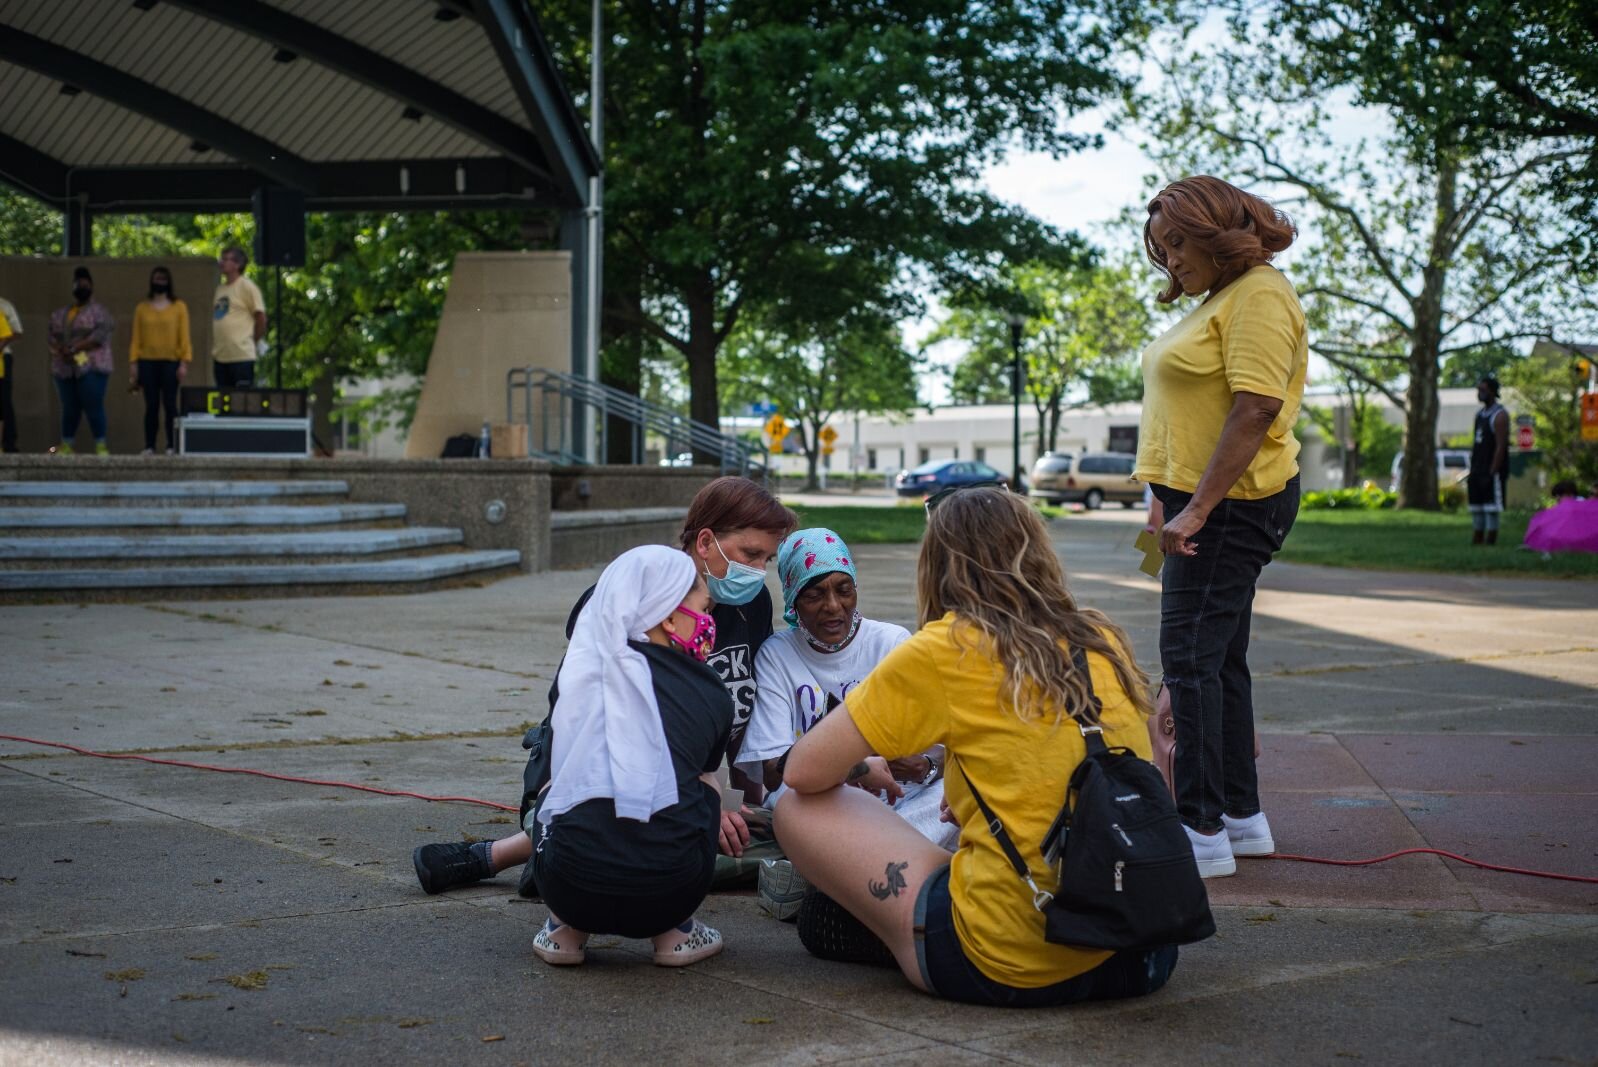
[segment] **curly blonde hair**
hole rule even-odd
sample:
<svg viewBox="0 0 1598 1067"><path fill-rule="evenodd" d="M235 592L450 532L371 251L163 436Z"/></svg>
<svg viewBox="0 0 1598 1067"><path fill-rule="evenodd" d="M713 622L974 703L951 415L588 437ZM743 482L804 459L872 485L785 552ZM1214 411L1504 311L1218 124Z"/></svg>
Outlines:
<svg viewBox="0 0 1598 1067"><path fill-rule="evenodd" d="M1001 488L985 487L952 493L930 512L916 572L920 625L954 612L953 639L964 648L972 648L972 630L1004 670L1000 699L1022 719L1059 721L1074 708L1085 721L1097 722L1097 708L1088 698L1090 683L1072 664L1070 648L1102 654L1112 665L1122 689L1141 712L1151 714L1148 678L1133 658L1125 632L1099 611L1078 607L1067 587L1064 573L1040 515L1022 498Z"/></svg>

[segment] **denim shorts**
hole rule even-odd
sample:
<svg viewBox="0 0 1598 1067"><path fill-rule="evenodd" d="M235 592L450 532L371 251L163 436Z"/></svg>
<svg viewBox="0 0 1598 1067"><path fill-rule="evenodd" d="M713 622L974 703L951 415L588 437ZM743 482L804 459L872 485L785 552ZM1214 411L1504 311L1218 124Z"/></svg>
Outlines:
<svg viewBox="0 0 1598 1067"><path fill-rule="evenodd" d="M1120 999L1145 995L1161 988L1174 970L1178 953L1175 944L1149 950L1118 952L1088 972L1045 987L1015 988L986 977L966 956L954 928L949 888L950 866L945 866L926 880L917 899L913 927L922 981L937 996L961 1002L1002 1007L1048 1007L1094 1000Z"/></svg>

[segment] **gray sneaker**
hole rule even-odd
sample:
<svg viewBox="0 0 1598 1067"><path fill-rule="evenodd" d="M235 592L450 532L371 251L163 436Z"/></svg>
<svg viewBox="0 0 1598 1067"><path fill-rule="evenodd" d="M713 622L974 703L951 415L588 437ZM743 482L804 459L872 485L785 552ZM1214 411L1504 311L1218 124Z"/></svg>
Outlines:
<svg viewBox="0 0 1598 1067"><path fill-rule="evenodd" d="M810 888L809 883L796 872L791 862L785 859L761 860L757 882L759 907L772 917L782 921L794 921L797 917L806 890Z"/></svg>

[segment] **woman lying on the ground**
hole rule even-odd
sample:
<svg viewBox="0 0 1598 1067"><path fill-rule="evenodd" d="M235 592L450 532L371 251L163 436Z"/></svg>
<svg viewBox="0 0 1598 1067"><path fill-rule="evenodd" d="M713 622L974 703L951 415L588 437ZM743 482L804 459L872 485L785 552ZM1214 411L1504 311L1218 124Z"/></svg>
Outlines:
<svg viewBox="0 0 1598 1067"><path fill-rule="evenodd" d="M840 536L827 528L810 528L791 533L778 551L777 566L789 630L775 634L762 648L755 667L760 684L740 755L740 766L750 777L763 780L771 807L782 793L782 761L794 744L847 696L886 655L911 636L904 627L863 617L858 610L857 572L851 551ZM866 761L866 772L853 784L884 797L899 814L935 843L952 848L958 829L940 820L942 748L936 746L892 763L875 756ZM794 878L789 861L777 859L764 862L760 875L761 905L778 919L795 915L804 883Z"/></svg>
<svg viewBox="0 0 1598 1067"><path fill-rule="evenodd" d="M685 517L679 546L706 580L715 604L711 614L717 626L718 643L709 661L733 700L735 720L727 754L734 761L755 699L754 663L761 646L773 633L771 596L764 583L764 568L775 555L782 539L798 524L796 516L760 486L746 478L732 476L715 479L696 494ZM422 888L431 895L487 879L508 868L526 864L533 851L529 835L520 830L503 839L473 843L447 842L418 846L413 852L413 864ZM725 855L738 856L749 843L749 828L737 813L726 813L720 843ZM578 600L567 619L566 634L570 641L579 616L595 589L591 586ZM520 821L524 826L541 781L524 788ZM524 871L518 891L528 897L537 895L530 865ZM558 679L549 692L549 707L554 708L560 692ZM533 748L536 726L523 741L524 748Z"/></svg>
<svg viewBox="0 0 1598 1067"><path fill-rule="evenodd" d="M718 675L705 664L716 636L705 582L685 553L662 546L643 546L624 553L605 569L577 623L558 677L561 693L552 714L555 726L551 782L534 809L538 837L532 861L540 893L550 908L550 917L534 939L534 952L552 966L583 963L588 936L595 933L652 939L656 964L681 967L721 951L721 934L692 917L710 887L721 824L721 791L713 776L725 754L733 719L732 702Z"/></svg>
<svg viewBox="0 0 1598 1067"><path fill-rule="evenodd" d="M916 572L921 629L893 652L789 753L776 816L776 835L800 874L879 938L912 985L948 999L1005 1006L1050 1005L1146 994L1163 985L1175 964L1176 948L1114 953L1046 943L1043 917L981 816L966 780L980 791L1028 862L1038 887L1053 891L1058 874L1043 862L1040 844L1063 804L1065 785L1086 749L1065 708L1091 708L1090 689L1103 702L1098 717L1107 744L1149 755L1147 685L1122 631L1097 611L1076 608L1042 519L1024 500L999 488L962 489L933 502ZM946 800L962 831L954 854L931 843L873 798L839 785L872 753L893 757L919 753L940 742L947 747ZM1082 678L1071 663L1070 648L1086 650L1090 678Z"/></svg>

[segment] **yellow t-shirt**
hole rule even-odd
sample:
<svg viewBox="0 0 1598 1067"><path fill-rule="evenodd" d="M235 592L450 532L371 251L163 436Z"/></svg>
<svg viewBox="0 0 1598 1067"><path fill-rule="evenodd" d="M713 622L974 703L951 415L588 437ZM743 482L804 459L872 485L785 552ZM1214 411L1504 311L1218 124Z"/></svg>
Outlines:
<svg viewBox="0 0 1598 1067"><path fill-rule="evenodd" d="M3 313L0 313L0 353L4 353L7 341L13 336L9 323ZM0 357L0 379L4 379L5 369L4 360Z"/></svg>
<svg viewBox="0 0 1598 1067"><path fill-rule="evenodd" d="M0 297L0 318L5 319L5 331L6 339L0 342L0 353L7 351L9 347L10 339L15 337L22 329L20 319L13 305L6 299Z"/></svg>
<svg viewBox="0 0 1598 1067"><path fill-rule="evenodd" d="M1109 958L1109 952L1051 944L1044 940L1044 917L986 825L960 771L967 775L1002 821L1040 888L1054 890L1058 874L1045 866L1040 845L1063 805L1068 778L1085 755L1085 743L1073 721L1024 721L998 703L1003 670L979 644L981 634L968 624L959 625L965 649L953 641L954 613L928 624L894 650L845 698L849 715L876 753L891 759L920 752L937 743L948 747L944 794L961 827L960 842L952 861L949 884L955 930L967 958L987 977L1016 988L1039 988L1082 974ZM1127 746L1146 758L1151 755L1146 722L1118 683L1111 663L1091 652L1087 660L1109 746Z"/></svg>
<svg viewBox="0 0 1598 1067"><path fill-rule="evenodd" d="M1236 392L1247 392L1280 399L1284 402L1256 456L1226 496L1251 501L1279 493L1299 470L1296 460L1301 445L1293 434L1307 373L1307 334L1303 312L1292 285L1273 266L1257 266L1186 315L1146 348L1141 358L1145 385L1135 477L1139 481L1193 493L1213 455Z"/></svg>
<svg viewBox="0 0 1598 1067"><path fill-rule="evenodd" d="M263 298L258 287L242 274L233 284L221 284L216 289L213 309L212 356L214 362L232 363L256 360L257 356L254 333L254 315L265 310Z"/></svg>
<svg viewBox="0 0 1598 1067"><path fill-rule="evenodd" d="M141 301L136 307L133 320L130 362L147 361L190 361L192 357L187 306L182 300L174 300L166 308L158 309L147 301Z"/></svg>

